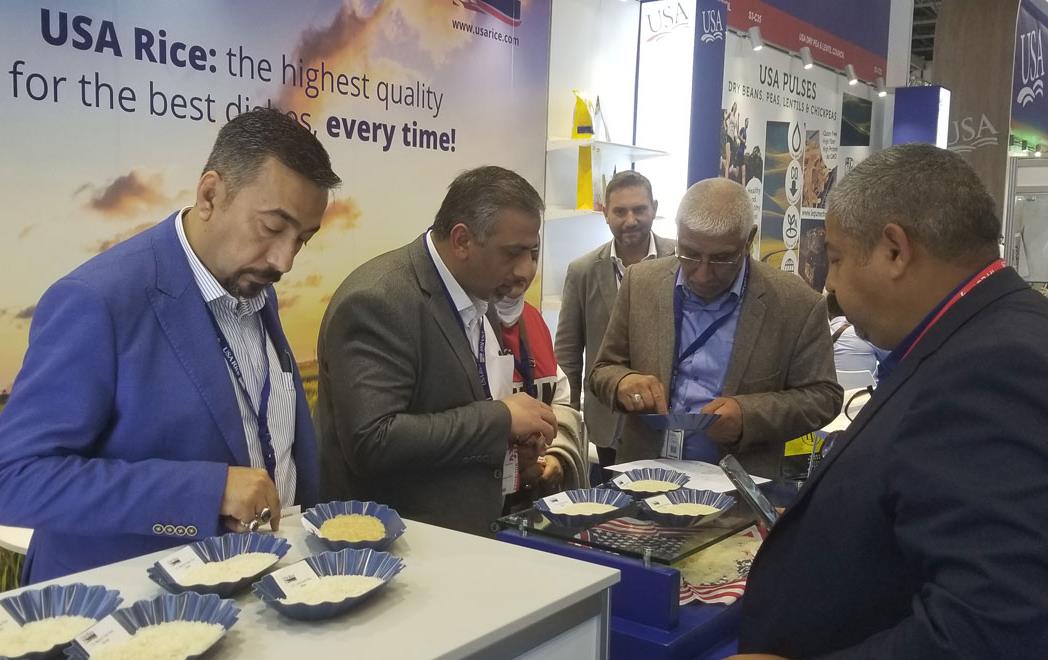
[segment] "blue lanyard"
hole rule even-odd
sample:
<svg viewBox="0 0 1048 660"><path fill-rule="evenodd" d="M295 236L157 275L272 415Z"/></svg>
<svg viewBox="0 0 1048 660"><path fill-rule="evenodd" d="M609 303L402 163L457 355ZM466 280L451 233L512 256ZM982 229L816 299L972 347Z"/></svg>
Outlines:
<svg viewBox="0 0 1048 660"><path fill-rule="evenodd" d="M484 326L484 317L478 318L479 326L478 351L475 357L478 371L478 375L485 395L488 400L492 399L485 359L486 349L486 334ZM461 326L462 326L465 333L465 327L457 311L452 303L453 308ZM448 294L449 304L451 301L450 294ZM446 286L444 291L447 293Z"/></svg>
<svg viewBox="0 0 1048 660"><path fill-rule="evenodd" d="M524 391L534 398L539 399L538 390L534 383L534 362L530 357L524 323L523 313L518 321L518 336L520 357L519 361L514 355L514 363L516 371L520 374L523 380Z"/></svg>
<svg viewBox="0 0 1048 660"><path fill-rule="evenodd" d="M680 340L682 331L684 292L679 289L675 289L674 304L675 328L675 343L674 352L676 356L672 373L670 387L671 397L675 386L675 381L681 367L691 356L701 349L734 314L741 303L747 288L750 271L748 263L744 265L745 272L739 297L727 312L713 321L682 353L680 349Z"/></svg>
<svg viewBox="0 0 1048 660"><path fill-rule="evenodd" d="M222 353L234 376L246 400L247 406L255 416L257 425L258 437L265 467L271 479L275 480L275 455L272 445L272 437L268 425L268 409L271 386L271 379L268 355L267 337L264 325L259 317L260 328L262 336L262 352L264 360L264 369L265 377L261 391L258 410L256 411L251 402L251 397L240 366L211 309L205 304L209 317L213 324Z"/></svg>
<svg viewBox="0 0 1048 660"><path fill-rule="evenodd" d="M479 322L478 354L474 356L480 382L487 401L492 399L486 363L486 334L484 326L484 317L480 316ZM460 314L445 283L438 270L438 275L445 297L453 316L462 330L469 343L470 338ZM427 239L423 239L428 254L436 269L436 263L430 251Z"/></svg>

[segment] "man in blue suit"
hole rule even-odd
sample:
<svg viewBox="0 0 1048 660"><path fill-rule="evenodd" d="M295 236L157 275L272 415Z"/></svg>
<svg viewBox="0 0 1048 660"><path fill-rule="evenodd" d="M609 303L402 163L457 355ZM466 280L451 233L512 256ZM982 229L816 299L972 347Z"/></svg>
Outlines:
<svg viewBox="0 0 1048 660"><path fill-rule="evenodd" d="M279 321L273 283L290 270L295 255L319 228L331 189L339 184L324 148L310 132L279 112L251 111L222 127L196 189L195 203L135 237L95 257L50 287L37 305L23 366L0 418L0 524L35 528L23 578L37 582L244 527L268 507L277 528L281 503L312 503L316 500L318 469L315 437L299 375Z"/></svg>
<svg viewBox="0 0 1048 660"><path fill-rule="evenodd" d="M1048 303L998 258L1000 225L995 203L972 170L959 155L927 145L897 145L868 158L837 184L829 199L826 236L830 267L827 285L860 335L892 353L880 364L880 386L767 537L754 562L743 602L740 651L792 658L849 659L1042 659L1048 656L1048 462Z"/></svg>

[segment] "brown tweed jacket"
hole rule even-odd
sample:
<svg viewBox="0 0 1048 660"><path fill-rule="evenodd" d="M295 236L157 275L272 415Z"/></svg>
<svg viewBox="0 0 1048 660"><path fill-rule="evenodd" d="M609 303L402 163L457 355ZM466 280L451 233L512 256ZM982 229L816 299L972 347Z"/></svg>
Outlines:
<svg viewBox="0 0 1048 660"><path fill-rule="evenodd" d="M825 302L798 277L778 270L750 259L751 276L743 301L722 395L735 398L743 412L743 429L740 441L722 450L736 455L749 472L771 478L778 477L785 442L827 424L840 412L843 393L836 380ZM673 365L675 340L673 299L678 260L670 257L636 264L627 270L596 362L590 376L591 391L607 405L616 407L615 395L619 381L629 373L655 374L668 389ZM662 447L661 433L650 430L634 416L627 416L617 458L622 462L657 457Z"/></svg>

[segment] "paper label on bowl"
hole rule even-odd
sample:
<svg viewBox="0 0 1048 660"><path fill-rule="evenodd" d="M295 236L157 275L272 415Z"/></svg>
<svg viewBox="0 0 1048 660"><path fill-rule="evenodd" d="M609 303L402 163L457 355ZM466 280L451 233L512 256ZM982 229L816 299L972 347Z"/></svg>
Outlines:
<svg viewBox="0 0 1048 660"><path fill-rule="evenodd" d="M572 503L572 500L566 494L562 492L543 498L542 501L546 503L550 510L555 512Z"/></svg>
<svg viewBox="0 0 1048 660"><path fill-rule="evenodd" d="M107 647L130 639L131 635L111 614L73 639L87 652L88 656L95 655L101 650Z"/></svg>
<svg viewBox="0 0 1048 660"><path fill-rule="evenodd" d="M269 574L276 582L286 596L289 596L295 591L316 580L318 577L314 570L307 562L303 560L290 565Z"/></svg>
<svg viewBox="0 0 1048 660"><path fill-rule="evenodd" d="M189 572L202 565L204 562L196 552L189 546L184 546L173 553L164 557L158 562L171 578L180 584L183 584L183 579Z"/></svg>
<svg viewBox="0 0 1048 660"><path fill-rule="evenodd" d="M12 631L21 627L18 623L8 611L4 607L0 606L0 633L3 633L7 631Z"/></svg>
<svg viewBox="0 0 1048 660"><path fill-rule="evenodd" d="M632 483L632 478L623 473L613 479L611 482L620 488L624 488L628 485Z"/></svg>
<svg viewBox="0 0 1048 660"><path fill-rule="evenodd" d="M660 496L652 497L645 500L646 503L654 510L658 510L666 508L672 505L672 503L665 494Z"/></svg>

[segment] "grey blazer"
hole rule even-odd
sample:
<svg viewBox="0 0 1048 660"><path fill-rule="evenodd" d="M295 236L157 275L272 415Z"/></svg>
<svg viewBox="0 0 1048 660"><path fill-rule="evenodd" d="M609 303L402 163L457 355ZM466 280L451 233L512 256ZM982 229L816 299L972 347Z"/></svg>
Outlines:
<svg viewBox="0 0 1048 660"><path fill-rule="evenodd" d="M375 500L393 507L404 517L472 533L487 534L502 508L501 469L510 436L510 413L504 404L485 399L471 347L447 298L422 236L408 245L370 260L350 274L335 292L322 322L319 338L319 395L315 414L321 454L321 499Z"/></svg>
<svg viewBox="0 0 1048 660"><path fill-rule="evenodd" d="M751 275L742 306L722 393L737 400L744 416L741 441L725 450L736 455L749 472L771 478L778 477L786 441L822 427L839 413L844 393L837 383L824 299L797 277L750 259ZM635 264L626 272L603 344L590 377L592 391L608 405L614 405L618 381L632 372L656 375L668 389L673 365L675 338L673 296L678 263L673 257ZM649 429L635 417L627 416L618 456L621 462L658 457L662 446L662 435Z"/></svg>
<svg viewBox="0 0 1048 660"><path fill-rule="evenodd" d="M617 295L617 284L611 255L611 241L571 262L566 276L556 336L556 360L568 377L572 394L572 406L579 410L584 371L594 366ZM584 420L587 427L589 440L601 447L614 446L615 414L595 396L587 396L583 408ZM675 240L655 236L656 251L659 257L673 255Z"/></svg>

